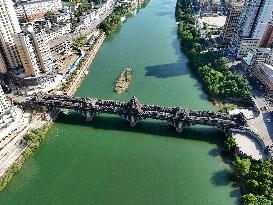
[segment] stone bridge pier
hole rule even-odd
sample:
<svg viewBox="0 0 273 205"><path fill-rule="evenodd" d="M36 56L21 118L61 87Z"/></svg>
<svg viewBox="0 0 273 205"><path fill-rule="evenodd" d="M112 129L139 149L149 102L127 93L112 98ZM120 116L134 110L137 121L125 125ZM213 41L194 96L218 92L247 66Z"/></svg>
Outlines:
<svg viewBox="0 0 273 205"><path fill-rule="evenodd" d="M191 126L187 123L183 121L174 121L169 123L175 127L177 132L180 133L182 133L183 129L188 127Z"/></svg>
<svg viewBox="0 0 273 205"><path fill-rule="evenodd" d="M229 134L229 128L224 126L217 126L217 129L221 130L223 133L227 135L228 132Z"/></svg>
<svg viewBox="0 0 273 205"><path fill-rule="evenodd" d="M79 111L86 119L87 122L93 121L91 120L94 118L96 114L94 111L90 110L82 110L84 111Z"/></svg>
<svg viewBox="0 0 273 205"><path fill-rule="evenodd" d="M141 118L139 116L133 115L128 115L124 118L128 121L129 121L131 127L134 127L137 123L137 122L141 121Z"/></svg>
<svg viewBox="0 0 273 205"><path fill-rule="evenodd" d="M133 127L135 126L138 121L142 120L142 115L141 117L142 110L141 108L142 106L138 99L134 96L126 105L126 109L125 112L123 112L121 116L130 122L130 126Z"/></svg>
<svg viewBox="0 0 273 205"><path fill-rule="evenodd" d="M49 110L45 107L41 107L38 109L37 110L40 114L42 120L44 121L48 121L49 120L47 112Z"/></svg>

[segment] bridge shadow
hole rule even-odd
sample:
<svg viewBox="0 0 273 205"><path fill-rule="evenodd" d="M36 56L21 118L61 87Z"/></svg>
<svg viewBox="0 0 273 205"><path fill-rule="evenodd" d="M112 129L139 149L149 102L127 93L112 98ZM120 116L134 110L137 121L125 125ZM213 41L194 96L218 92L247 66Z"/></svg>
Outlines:
<svg viewBox="0 0 273 205"><path fill-rule="evenodd" d="M54 122L60 123L81 126L91 127L95 129L112 130L139 133L147 134L162 137L171 137L202 141L208 142L212 144L217 144L215 145L221 146L225 135L219 130L213 128L201 126L195 126L188 128L184 129L182 133L178 134L173 126L169 125L167 122L153 121L142 121L137 123L135 127L130 127L129 122L124 119L118 117L114 117L110 115L103 115L97 116L90 122L86 122L83 116L75 112L70 112L72 113L66 114L60 113L58 118ZM213 149L212 153L207 153L210 155L217 156L217 151Z"/></svg>
<svg viewBox="0 0 273 205"><path fill-rule="evenodd" d="M91 127L94 129L98 129L112 131L121 131L135 133L140 133L152 135L159 137L178 138L192 140L203 141L212 144L216 144L218 148L214 148L209 150L208 155L210 155L214 158L220 156L220 147L222 147L225 136L222 132L216 129L208 127L195 126L188 128L184 129L180 135L176 132L174 127L170 125L166 122L154 121L142 121L138 123L135 127L130 127L129 122L123 119L118 117L114 117L110 115L101 115L97 116L90 122L86 122L84 117L78 113L74 112L67 114L68 115L60 113L59 116L56 120L57 123L73 125L78 126ZM231 183L231 182L228 170L224 169L213 174L210 179L212 184L219 186L225 186ZM237 199L239 195L236 189L234 189L230 192L230 196Z"/></svg>

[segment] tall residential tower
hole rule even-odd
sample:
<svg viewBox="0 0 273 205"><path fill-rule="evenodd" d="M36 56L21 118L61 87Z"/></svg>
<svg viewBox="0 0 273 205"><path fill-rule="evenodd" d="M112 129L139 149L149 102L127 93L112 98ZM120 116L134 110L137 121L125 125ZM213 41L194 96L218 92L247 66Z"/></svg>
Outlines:
<svg viewBox="0 0 273 205"><path fill-rule="evenodd" d="M13 68L19 67L21 64L20 58L15 45L13 36L15 33L19 33L21 31L19 23L14 9L12 0L0 0L0 49L3 56L2 56L7 64L6 67ZM4 71L4 68L2 71L0 68L0 72Z"/></svg>
<svg viewBox="0 0 273 205"><path fill-rule="evenodd" d="M30 24L26 24L24 28L23 26L23 31L19 33L14 35L15 42L22 62L25 72L24 76L21 76L25 79L25 84L31 85L40 84L48 80L55 81L53 80L56 75L54 68L53 57L52 57L48 43L48 36L46 33L44 28L39 27L35 27L35 23Z"/></svg>
<svg viewBox="0 0 273 205"><path fill-rule="evenodd" d="M242 58L251 49L259 47L263 36L267 28L268 23L270 22L272 18L273 4L273 0L246 0L243 7L240 17L229 47L231 52L233 53L236 58Z"/></svg>
<svg viewBox="0 0 273 205"><path fill-rule="evenodd" d="M230 3L227 17L224 29L223 36L223 42L228 43L231 39L237 26L238 21L240 16L241 10L244 4L244 0L236 0L228 2Z"/></svg>

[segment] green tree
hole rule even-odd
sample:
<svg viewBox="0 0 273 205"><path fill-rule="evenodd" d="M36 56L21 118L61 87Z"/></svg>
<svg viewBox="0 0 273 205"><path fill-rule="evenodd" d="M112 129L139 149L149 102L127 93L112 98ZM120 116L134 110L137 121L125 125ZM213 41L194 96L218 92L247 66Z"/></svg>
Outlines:
<svg viewBox="0 0 273 205"><path fill-rule="evenodd" d="M266 198L265 196L261 195L262 196L257 196L258 204L261 205L271 205L271 201Z"/></svg>
<svg viewBox="0 0 273 205"><path fill-rule="evenodd" d="M242 160L239 156L235 156L235 159L232 164L234 169L234 170L239 177L243 177L247 175L249 173L250 169L251 163L250 159L243 159L242 157Z"/></svg>
<svg viewBox="0 0 273 205"><path fill-rule="evenodd" d="M229 61L228 60L226 57L220 57L220 58L215 60L214 65L215 69L219 71L223 71L227 70L227 65Z"/></svg>
<svg viewBox="0 0 273 205"><path fill-rule="evenodd" d="M247 195L243 195L241 198L240 205L259 205L258 202L258 200L256 196L252 194L245 194Z"/></svg>
<svg viewBox="0 0 273 205"><path fill-rule="evenodd" d="M45 13L44 17L45 19L49 19L53 14L54 16L54 13L50 11L46 13Z"/></svg>
<svg viewBox="0 0 273 205"><path fill-rule="evenodd" d="M234 152L237 146L237 144L234 137L231 136L229 137L225 140L225 145L224 143L226 150L227 148L227 151L231 153L232 152Z"/></svg>
<svg viewBox="0 0 273 205"><path fill-rule="evenodd" d="M259 189L259 193L263 195L267 195L268 196L272 190L270 186L271 185L269 185L265 183L260 183L258 189Z"/></svg>
<svg viewBox="0 0 273 205"><path fill-rule="evenodd" d="M74 42L72 43L74 47L78 48L76 49L81 49L85 44L87 39L86 38L85 36L82 36L78 38L72 41Z"/></svg>
<svg viewBox="0 0 273 205"><path fill-rule="evenodd" d="M250 193L254 193L257 194L259 185L259 181L258 183L257 181L253 179L250 179L246 181L246 185L248 190Z"/></svg>

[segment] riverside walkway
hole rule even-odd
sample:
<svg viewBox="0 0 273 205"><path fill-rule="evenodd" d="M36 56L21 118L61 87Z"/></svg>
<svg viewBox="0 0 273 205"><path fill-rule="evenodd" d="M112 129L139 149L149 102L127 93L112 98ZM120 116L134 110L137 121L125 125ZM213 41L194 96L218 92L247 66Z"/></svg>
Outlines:
<svg viewBox="0 0 273 205"><path fill-rule="evenodd" d="M175 127L178 133L182 132L183 129L192 125L205 125L214 127L219 129L226 133L231 129L238 129L246 127L247 122L242 114L229 115L218 112L208 111L202 111L192 110L176 107L166 107L162 106L141 104L139 100L134 96L129 102L124 102L109 100L101 100L94 98L84 97L86 98L73 97L66 95L48 95L41 93L37 93L32 99L28 101L26 105L33 109L39 110L43 112L48 110L63 109L75 110L85 116L87 121L91 121L93 117L101 113L104 113L117 115L129 121L131 126L135 126L137 122L146 119L154 119L164 121L166 121Z"/></svg>
<svg viewBox="0 0 273 205"><path fill-rule="evenodd" d="M79 71L78 71L76 76L71 83L71 85L68 89L67 91L67 95L72 96L76 90L80 83L82 79L85 75L85 73L89 68L89 67L96 55L96 54L100 48L100 47L104 40L106 36L105 37L105 33L102 33L97 40L90 54L88 54L88 56L86 60L84 62Z"/></svg>

